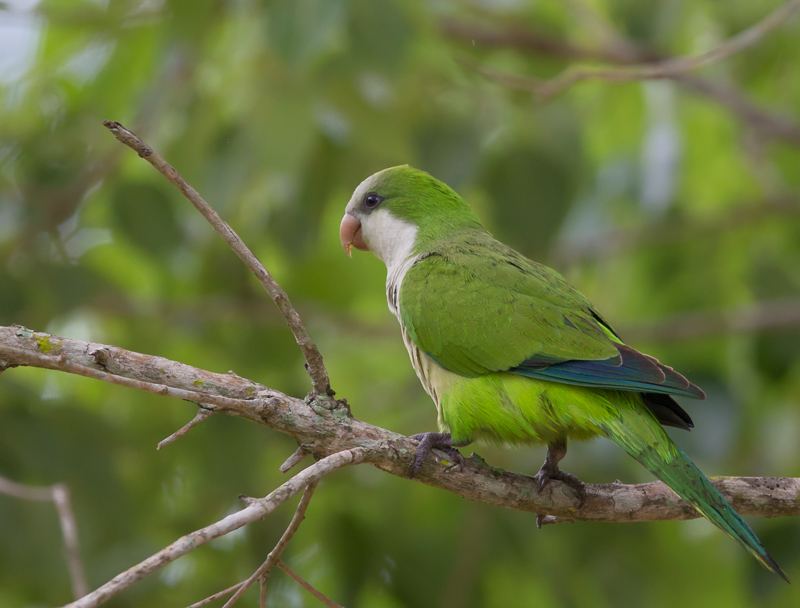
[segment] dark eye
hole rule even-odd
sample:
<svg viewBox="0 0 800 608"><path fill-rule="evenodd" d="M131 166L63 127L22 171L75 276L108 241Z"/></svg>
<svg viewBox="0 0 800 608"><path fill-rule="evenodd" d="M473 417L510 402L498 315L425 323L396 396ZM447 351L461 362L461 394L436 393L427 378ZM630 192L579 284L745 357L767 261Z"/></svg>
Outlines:
<svg viewBox="0 0 800 608"><path fill-rule="evenodd" d="M374 209L385 199L374 192L366 194L363 200L366 209Z"/></svg>

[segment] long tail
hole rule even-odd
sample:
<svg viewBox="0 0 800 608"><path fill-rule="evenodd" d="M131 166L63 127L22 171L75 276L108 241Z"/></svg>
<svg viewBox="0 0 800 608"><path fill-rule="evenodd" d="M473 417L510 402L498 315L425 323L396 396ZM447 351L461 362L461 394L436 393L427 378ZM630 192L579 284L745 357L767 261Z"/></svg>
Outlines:
<svg viewBox="0 0 800 608"><path fill-rule="evenodd" d="M737 541L765 567L790 582L786 575L763 546L753 531L705 476L671 440L649 412L628 411L620 412L620 417L602 424L608 437L644 466L707 519Z"/></svg>

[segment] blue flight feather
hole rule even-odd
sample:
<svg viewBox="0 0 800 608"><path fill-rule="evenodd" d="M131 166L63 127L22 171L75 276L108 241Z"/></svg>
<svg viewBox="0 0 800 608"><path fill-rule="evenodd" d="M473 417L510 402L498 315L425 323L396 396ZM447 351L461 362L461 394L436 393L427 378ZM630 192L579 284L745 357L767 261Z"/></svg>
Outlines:
<svg viewBox="0 0 800 608"><path fill-rule="evenodd" d="M533 378L569 384L616 390L635 391L676 395L702 399L705 397L703 391L670 368L660 363L654 358L643 354L623 344L618 344L621 356L599 361L571 360L544 366L536 359L528 360L508 371Z"/></svg>

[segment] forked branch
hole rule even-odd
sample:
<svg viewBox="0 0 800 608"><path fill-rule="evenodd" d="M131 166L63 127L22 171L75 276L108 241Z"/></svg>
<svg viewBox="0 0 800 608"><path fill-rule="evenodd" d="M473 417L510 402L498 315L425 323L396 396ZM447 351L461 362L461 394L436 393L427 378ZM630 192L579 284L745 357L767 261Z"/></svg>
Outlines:
<svg viewBox="0 0 800 608"><path fill-rule="evenodd" d="M688 57L670 58L623 37L588 5L575 7L576 18L593 21L596 29L601 29L604 43L597 47L581 46L569 41L557 39L545 33L516 26L488 27L484 24L445 19L440 22L440 29L449 37L486 48L507 48L522 52L577 61L605 63L605 67L573 66L551 80L543 79L508 73L466 59L461 62L487 79L509 88L531 91L540 101L551 99L576 83L587 80L626 81L659 78L668 78L697 93L713 99L724 106L763 135L800 145L800 128L792 118L775 115L757 106L741 92L730 86L701 77L694 73L699 68L727 58L756 44L772 31L794 16L800 6L797 0L791 0L756 24L706 52Z"/></svg>
<svg viewBox="0 0 800 608"><path fill-rule="evenodd" d="M269 579L271 569L281 564L281 557L289 542L296 532L305 517L305 513L318 482L312 482L305 489L291 522L284 533L263 564L246 580L241 583L235 593L222 608L231 608L252 584L259 580L263 590ZM308 589L319 599L329 606L339 606L311 586L305 580L295 578L304 588Z"/></svg>
<svg viewBox="0 0 800 608"><path fill-rule="evenodd" d="M365 454L363 450L353 449L334 454L308 467L283 484L264 498L253 500L243 509L215 523L183 536L168 546L112 579L94 591L74 602L69 604L64 608L93 608L100 605L112 597L180 557L213 540L265 517L286 501L308 485L316 482L325 475L341 467L363 462Z"/></svg>
<svg viewBox="0 0 800 608"><path fill-rule="evenodd" d="M578 82L594 79L610 81L623 81L672 78L684 75L732 56L760 42L768 33L784 24L800 10L800 0L790 0L757 23L708 51L691 56L671 58L666 60L620 68L570 68L555 78L538 83L532 83L532 89L539 99L546 99L555 96Z"/></svg>

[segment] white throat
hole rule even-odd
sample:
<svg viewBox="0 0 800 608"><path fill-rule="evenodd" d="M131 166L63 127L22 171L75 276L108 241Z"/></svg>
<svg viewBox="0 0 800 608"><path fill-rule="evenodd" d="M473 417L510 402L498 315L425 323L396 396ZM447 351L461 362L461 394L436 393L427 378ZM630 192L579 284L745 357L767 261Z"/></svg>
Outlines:
<svg viewBox="0 0 800 608"><path fill-rule="evenodd" d="M418 230L417 226L396 217L386 210L378 209L362 220L363 232L365 239L371 250L378 258L386 264L388 272L391 273L398 265L402 265L412 254Z"/></svg>
<svg viewBox="0 0 800 608"><path fill-rule="evenodd" d="M387 267L386 291L389 308L394 314L398 316L398 296L405 273L414 263L417 257L413 251L418 229L415 225L396 217L386 210L378 209L365 218L362 223L365 239L371 250Z"/></svg>

